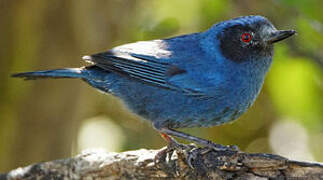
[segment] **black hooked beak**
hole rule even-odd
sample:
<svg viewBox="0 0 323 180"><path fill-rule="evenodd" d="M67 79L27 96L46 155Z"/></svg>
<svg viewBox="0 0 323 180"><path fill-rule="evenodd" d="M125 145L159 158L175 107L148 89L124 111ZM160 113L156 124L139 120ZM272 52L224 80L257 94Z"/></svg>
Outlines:
<svg viewBox="0 0 323 180"><path fill-rule="evenodd" d="M287 38L295 34L297 32L294 30L279 30L273 33L268 37L267 42L271 44L274 43L278 42Z"/></svg>

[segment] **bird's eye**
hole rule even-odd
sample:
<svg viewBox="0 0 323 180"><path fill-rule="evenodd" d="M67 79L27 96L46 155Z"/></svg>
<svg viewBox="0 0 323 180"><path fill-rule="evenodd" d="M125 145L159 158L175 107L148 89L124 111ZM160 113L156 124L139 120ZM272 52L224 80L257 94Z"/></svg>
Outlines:
<svg viewBox="0 0 323 180"><path fill-rule="evenodd" d="M246 43L249 43L252 39L252 35L249 33L243 33L241 37L241 40Z"/></svg>

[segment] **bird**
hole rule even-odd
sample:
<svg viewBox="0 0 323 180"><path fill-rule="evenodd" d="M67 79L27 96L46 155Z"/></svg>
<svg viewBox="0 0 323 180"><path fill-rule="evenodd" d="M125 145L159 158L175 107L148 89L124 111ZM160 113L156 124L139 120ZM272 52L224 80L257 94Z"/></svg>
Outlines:
<svg viewBox="0 0 323 180"><path fill-rule="evenodd" d="M205 31L163 39L136 42L118 46L106 51L82 57L89 65L78 68L66 68L50 70L16 73L11 76L27 80L45 78L72 78L81 79L93 87L105 93L114 95L120 99L130 111L138 115L143 119L151 122L154 129L158 131L168 143L177 143L174 137L186 140L218 150L225 150L227 147L205 139L182 132L176 129L183 128L216 126L235 121L252 106L262 88L265 77L272 63L274 44L295 34L296 30L277 30L273 24L265 17L258 15L252 15L239 17L216 23Z"/></svg>

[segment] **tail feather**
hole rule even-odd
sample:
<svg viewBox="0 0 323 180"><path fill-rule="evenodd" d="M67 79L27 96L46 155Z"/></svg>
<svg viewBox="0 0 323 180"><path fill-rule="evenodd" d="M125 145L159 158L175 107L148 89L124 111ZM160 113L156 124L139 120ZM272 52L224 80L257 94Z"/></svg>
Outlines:
<svg viewBox="0 0 323 180"><path fill-rule="evenodd" d="M83 68L67 68L63 69L58 69L52 70L40 71L26 72L13 74L12 77L24 78L24 80L32 80L42 78L81 78L83 77L83 73L82 72Z"/></svg>

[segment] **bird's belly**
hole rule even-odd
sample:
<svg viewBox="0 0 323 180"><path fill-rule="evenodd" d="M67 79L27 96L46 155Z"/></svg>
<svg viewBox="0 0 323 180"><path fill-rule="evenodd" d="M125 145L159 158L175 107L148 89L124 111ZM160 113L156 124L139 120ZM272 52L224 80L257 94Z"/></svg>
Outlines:
<svg viewBox="0 0 323 180"><path fill-rule="evenodd" d="M149 120L153 122L155 126L169 127L173 128L196 127L205 127L219 125L235 120L239 117L245 112L247 108L227 105L223 102L210 100L206 100L196 99L193 97L188 97L174 93L168 91L169 95L159 96L157 97L151 96L151 99L142 100L140 104L135 103L129 101L125 101L127 105L132 111L145 119Z"/></svg>
<svg viewBox="0 0 323 180"><path fill-rule="evenodd" d="M228 101L225 99L220 100L215 98L203 99L188 96L178 92L145 85L139 87L128 89L129 96L127 93L122 93L121 98L129 109L136 114L137 114L145 119L150 121L156 126L176 128L193 127L203 127L219 125L225 123L235 120L245 112L248 106L233 102L227 103Z"/></svg>
<svg viewBox="0 0 323 180"><path fill-rule="evenodd" d="M219 99L215 98L208 98L206 99L184 95L183 93L152 86L120 77L121 76L110 74L106 80L94 82L88 82L93 86L103 91L111 93L120 98L129 109L136 114L151 122L156 126L176 128L195 127L203 127L219 125L225 123L235 120L245 112L252 102L249 102L247 99L242 101L234 100L227 98L223 98Z"/></svg>

